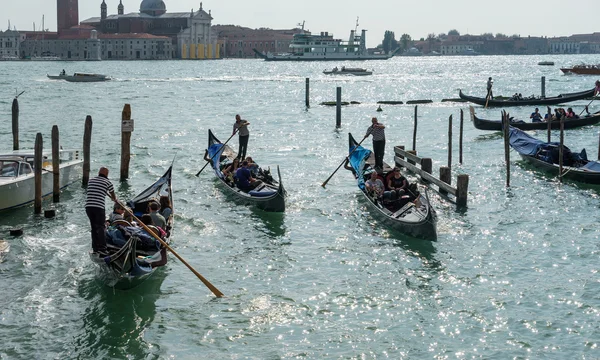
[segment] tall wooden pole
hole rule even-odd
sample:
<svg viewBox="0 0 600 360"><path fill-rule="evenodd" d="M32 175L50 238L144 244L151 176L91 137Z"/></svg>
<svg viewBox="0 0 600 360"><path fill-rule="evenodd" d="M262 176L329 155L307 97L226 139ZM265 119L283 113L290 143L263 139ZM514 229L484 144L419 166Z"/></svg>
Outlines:
<svg viewBox="0 0 600 360"><path fill-rule="evenodd" d="M17 97L16 96L13 100L12 105L12 123L13 143L13 150L19 150L19 106Z"/></svg>
<svg viewBox="0 0 600 360"><path fill-rule="evenodd" d="M34 177L35 181L34 200L34 214L40 214L42 209L42 161L43 141L41 133L37 133L35 141L34 152Z"/></svg>
<svg viewBox="0 0 600 360"><path fill-rule="evenodd" d="M460 112L460 121L459 140L459 164L461 164L462 166L463 160L463 130L464 118L463 109L461 109Z"/></svg>
<svg viewBox="0 0 600 360"><path fill-rule="evenodd" d="M309 96L310 90L310 80L311 79L307 78L305 80L305 104L308 109L310 106Z"/></svg>
<svg viewBox="0 0 600 360"><path fill-rule="evenodd" d="M122 131L121 161L120 176L120 181L126 181L129 176L130 152L130 148L131 132L126 132ZM122 113L122 120L131 120L131 109L130 104L125 104Z"/></svg>
<svg viewBox="0 0 600 360"><path fill-rule="evenodd" d="M416 151L416 146L417 128L417 123L418 111L418 107L419 106L415 105L414 112L414 124L413 139L413 143L412 150L415 151Z"/></svg>
<svg viewBox="0 0 600 360"><path fill-rule="evenodd" d="M342 92L342 88L337 86L336 91L336 128L340 128L341 126L341 104Z"/></svg>
<svg viewBox="0 0 600 360"><path fill-rule="evenodd" d="M452 166L452 115L450 115L449 119L448 138L448 165L447 165L450 169Z"/></svg>
<svg viewBox="0 0 600 360"><path fill-rule="evenodd" d="M544 98L545 98L545 83L546 79L545 76L542 76L541 79L541 97Z"/></svg>
<svg viewBox="0 0 600 360"><path fill-rule="evenodd" d="M88 116L86 116L84 132L83 143L83 168L82 187L86 188L89 180L90 170L90 151L92 131L92 125L93 123L92 118L89 114Z"/></svg>
<svg viewBox="0 0 600 360"><path fill-rule="evenodd" d="M506 171L506 186L510 188L510 163L509 140L509 114L503 111L502 121L503 123L503 132L505 153Z"/></svg>
<svg viewBox="0 0 600 360"><path fill-rule="evenodd" d="M547 126L547 142L550 143L551 141L551 132L552 114L551 109L548 105L547 109L548 113Z"/></svg>
<svg viewBox="0 0 600 360"><path fill-rule="evenodd" d="M599 134L599 141L598 156L598 160L600 160L600 132Z"/></svg>
<svg viewBox="0 0 600 360"><path fill-rule="evenodd" d="M559 180L562 184L563 178L563 168L564 140L564 116L561 116L560 121L560 136L559 157Z"/></svg>
<svg viewBox="0 0 600 360"><path fill-rule="evenodd" d="M52 127L52 159L53 181L53 202L60 202L60 172L59 135L59 130L57 124Z"/></svg>

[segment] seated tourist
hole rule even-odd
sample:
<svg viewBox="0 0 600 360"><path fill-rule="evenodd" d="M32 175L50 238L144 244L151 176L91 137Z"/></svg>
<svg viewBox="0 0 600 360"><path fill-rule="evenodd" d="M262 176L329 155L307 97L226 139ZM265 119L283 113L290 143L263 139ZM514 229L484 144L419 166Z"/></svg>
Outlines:
<svg viewBox="0 0 600 360"><path fill-rule="evenodd" d="M530 117L532 120L532 122L542 122L542 117L540 113L539 112L539 108L535 108L535 110L530 116Z"/></svg>
<svg viewBox="0 0 600 360"><path fill-rule="evenodd" d="M159 212L165 219L166 220L171 216L172 212L172 207L170 203L170 200L168 196L161 196L159 202L160 200L160 210Z"/></svg>
<svg viewBox="0 0 600 360"><path fill-rule="evenodd" d="M155 234L163 238L166 234L166 233L161 227L156 225L157 224L153 221L153 217L149 214L143 214L141 218L142 223L143 223L151 229L151 230L158 229L159 233L160 234Z"/></svg>
<svg viewBox="0 0 600 360"><path fill-rule="evenodd" d="M388 181L388 189L391 191L396 191L396 194L399 196L403 194L407 191L409 184L405 177L400 173L400 169L396 166L393 171L393 176L390 177Z"/></svg>
<svg viewBox="0 0 600 360"><path fill-rule="evenodd" d="M229 164L223 171L222 169L223 176L224 174L225 181L232 185L235 183L234 179L236 172L239 168L240 159L236 157L231 164Z"/></svg>
<svg viewBox="0 0 600 360"><path fill-rule="evenodd" d="M396 200L395 192L391 191L386 191L382 180L378 178L377 172L373 171L371 175L370 179L365 182L365 185L367 192L373 195L378 199L382 198L384 200Z"/></svg>
<svg viewBox="0 0 600 360"><path fill-rule="evenodd" d="M154 201L153 200L150 204L150 212L149 214L154 224L155 225L163 229L167 228L166 227L166 221L165 219L158 211L160 207L159 204Z"/></svg>
<svg viewBox="0 0 600 360"><path fill-rule="evenodd" d="M578 118L578 116L576 115L571 107L569 107L566 112L566 117L571 119Z"/></svg>
<svg viewBox="0 0 600 360"><path fill-rule="evenodd" d="M115 203L113 207L113 211L109 216L109 224L111 224L117 220L124 220L124 215L123 215L125 211L123 207L119 204Z"/></svg>
<svg viewBox="0 0 600 360"><path fill-rule="evenodd" d="M248 168L248 161L243 161L242 167L237 170L236 175L236 184L239 189L243 191L248 192L254 189L263 183L262 182L253 178L249 169Z"/></svg>
<svg viewBox="0 0 600 360"><path fill-rule="evenodd" d="M253 160L252 157L248 156L247 156L245 160L248 161L248 168L250 171L253 177L255 177L258 175L260 168Z"/></svg>

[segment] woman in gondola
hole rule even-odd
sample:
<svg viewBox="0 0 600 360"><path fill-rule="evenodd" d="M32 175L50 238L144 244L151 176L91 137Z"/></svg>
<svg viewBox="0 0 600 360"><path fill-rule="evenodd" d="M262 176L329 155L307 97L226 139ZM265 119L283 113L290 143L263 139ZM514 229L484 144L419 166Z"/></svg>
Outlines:
<svg viewBox="0 0 600 360"><path fill-rule="evenodd" d="M236 184L235 183L234 178L237 170L240 166L239 165L240 159L237 157L233 159L232 163L225 167L225 168L222 172L224 176L225 181L230 185Z"/></svg>

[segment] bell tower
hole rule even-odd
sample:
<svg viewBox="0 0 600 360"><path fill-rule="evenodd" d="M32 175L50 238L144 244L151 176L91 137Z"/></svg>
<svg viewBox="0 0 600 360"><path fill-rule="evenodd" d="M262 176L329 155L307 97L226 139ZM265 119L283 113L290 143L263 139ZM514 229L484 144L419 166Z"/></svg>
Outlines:
<svg viewBox="0 0 600 360"><path fill-rule="evenodd" d="M106 5L105 0L103 0L101 6L101 20L105 20L107 17L107 3Z"/></svg>
<svg viewBox="0 0 600 360"><path fill-rule="evenodd" d="M63 31L68 29L79 24L78 17L78 0L57 0L57 30L59 34Z"/></svg>
<svg viewBox="0 0 600 360"><path fill-rule="evenodd" d="M118 15L123 15L124 13L124 7L122 3L122 0L120 0L120 4L118 6Z"/></svg>

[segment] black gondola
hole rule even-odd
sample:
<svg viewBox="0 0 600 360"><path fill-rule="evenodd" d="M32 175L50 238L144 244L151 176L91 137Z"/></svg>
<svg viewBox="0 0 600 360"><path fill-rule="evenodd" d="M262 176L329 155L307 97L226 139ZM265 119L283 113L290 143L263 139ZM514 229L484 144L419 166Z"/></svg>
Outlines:
<svg viewBox="0 0 600 360"><path fill-rule="evenodd" d="M516 150L524 160L555 175L559 175L559 150L560 144L556 142L548 143L532 137L521 130L511 127L510 129L509 142L512 148ZM578 153L574 153L567 147L563 145L563 177L577 181L592 184L600 184L600 162L596 161L588 161L585 149Z"/></svg>
<svg viewBox="0 0 600 360"><path fill-rule="evenodd" d="M382 203L382 201L370 195L365 188L365 182L370 176L373 169L374 157L371 151L359 145L349 132L349 151L348 162L357 181L357 185L367 203L371 213L386 225L401 233L417 238L434 241L437 241L437 216L435 211L429 201L426 188L422 194L418 192L411 195L408 201L398 201ZM391 167L384 163L384 169L388 169ZM416 201L409 201L416 199Z"/></svg>
<svg viewBox="0 0 600 360"><path fill-rule="evenodd" d="M487 101L487 107L493 107L500 106L504 107L513 106L529 106L538 105L538 106L562 104L574 101L588 98L594 96L594 89L573 93L562 94L555 97L533 98L525 98L517 100L512 98L494 99L490 99L486 101L486 98L470 96L462 93L462 90L459 90L459 94L460 98L479 105L485 106Z"/></svg>
<svg viewBox="0 0 600 360"><path fill-rule="evenodd" d="M108 256L99 257L97 253L90 252L90 259L99 266L101 280L108 286L120 289L127 289L135 287L152 275L156 268L164 266L167 262L166 248L162 247L156 239L146 233L142 228L134 226L125 220L116 220L107 231L107 244ZM172 170L172 164L164 175L149 187L127 203L135 215L139 217L147 212L148 204L154 201L159 202L161 196L168 196L172 207L172 190L171 186ZM173 213L167 218L166 235L162 239L169 244L173 223ZM112 239L122 235L126 242L123 246L118 246L118 242L112 241ZM147 226L158 234L159 230L152 226Z"/></svg>
<svg viewBox="0 0 600 360"><path fill-rule="evenodd" d="M569 129L596 124L600 122L600 111L593 114L578 118L569 118L564 121L564 129ZM482 130L497 131L502 131L502 124L501 120L488 120L479 118L475 115L474 108L470 106L471 119L475 128ZM549 127L547 122L529 122L518 120L511 120L510 126L523 130L545 130ZM560 121L551 121L551 129L560 129Z"/></svg>
<svg viewBox="0 0 600 360"><path fill-rule="evenodd" d="M227 181L221 170L222 165L232 162L238 154L228 145L223 146L209 128L208 147L205 156L205 160L209 161L215 173L226 193L242 203L253 205L263 210L273 212L285 212L285 200L286 192L281 181L281 177L279 167L277 167L278 181L274 180L270 174L270 171L263 171L258 177L263 183L254 190L247 192L243 191Z"/></svg>

